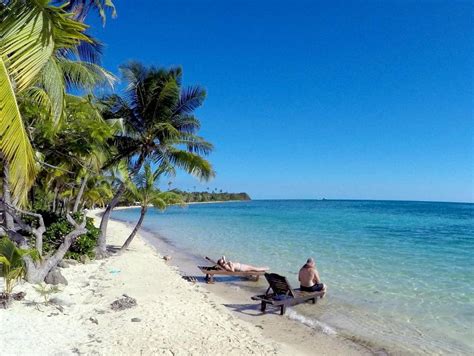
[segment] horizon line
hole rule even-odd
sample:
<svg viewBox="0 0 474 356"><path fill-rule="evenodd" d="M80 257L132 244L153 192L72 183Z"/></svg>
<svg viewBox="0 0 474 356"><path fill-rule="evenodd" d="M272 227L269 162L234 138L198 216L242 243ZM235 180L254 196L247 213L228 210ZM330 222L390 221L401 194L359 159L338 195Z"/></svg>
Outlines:
<svg viewBox="0 0 474 356"><path fill-rule="evenodd" d="M337 198L259 198L255 199L251 198L251 200L293 200L322 201L367 201L390 202L410 202L433 203L442 203L465 204L474 204L474 201L452 201L430 200L414 200L392 199L365 199L359 198L361 199Z"/></svg>

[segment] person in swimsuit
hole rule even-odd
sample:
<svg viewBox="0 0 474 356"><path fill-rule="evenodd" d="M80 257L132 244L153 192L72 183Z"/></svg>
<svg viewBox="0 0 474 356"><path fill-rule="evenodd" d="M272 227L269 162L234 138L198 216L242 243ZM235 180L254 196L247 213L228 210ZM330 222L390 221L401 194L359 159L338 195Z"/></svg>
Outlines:
<svg viewBox="0 0 474 356"><path fill-rule="evenodd" d="M257 267L237 262L227 261L224 255L217 262L219 266L223 268L228 271L235 272L264 272L269 270L269 267Z"/></svg>
<svg viewBox="0 0 474 356"><path fill-rule="evenodd" d="M299 276L300 288L301 291L311 292L318 291L326 291L326 286L321 282L319 274L316 268L314 259L310 257L307 261L305 265L302 266L299 272Z"/></svg>

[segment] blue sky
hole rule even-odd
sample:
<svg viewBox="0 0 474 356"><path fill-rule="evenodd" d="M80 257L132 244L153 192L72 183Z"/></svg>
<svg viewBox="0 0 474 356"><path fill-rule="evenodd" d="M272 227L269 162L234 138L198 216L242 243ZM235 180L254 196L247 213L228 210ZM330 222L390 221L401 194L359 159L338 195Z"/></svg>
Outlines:
<svg viewBox="0 0 474 356"><path fill-rule="evenodd" d="M185 189L221 189L229 191L246 191L254 198L318 198L474 201L474 146L473 85L474 51L473 2L441 1L367 1L361 2L205 0L129 1L115 0L119 17L107 21L105 29L92 17L93 33L106 44L103 63L110 70L118 74L118 65L132 59L159 66L183 66L185 84L200 84L208 90L208 97L198 116L202 122L201 134L215 144L215 150L210 157L218 176L210 182L202 184L180 173L174 180L173 186Z"/></svg>

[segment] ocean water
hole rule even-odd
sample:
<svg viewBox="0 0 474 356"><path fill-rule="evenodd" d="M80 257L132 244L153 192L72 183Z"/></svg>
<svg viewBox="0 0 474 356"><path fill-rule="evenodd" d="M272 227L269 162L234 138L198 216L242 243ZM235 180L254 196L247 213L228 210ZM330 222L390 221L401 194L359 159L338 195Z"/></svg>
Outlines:
<svg viewBox="0 0 474 356"><path fill-rule="evenodd" d="M163 213L152 209L147 216L144 226L168 239L179 248L197 255L219 256L224 254L229 259L256 265L269 265L274 272L285 274L296 287L298 269L310 255L315 257L322 280L329 286L329 295L316 305L302 305L294 307L288 315L310 326L386 348L390 351L405 353L452 354L474 354L474 204L417 202L371 201L348 201L276 200L192 205L185 208L172 207ZM138 217L138 209L114 211L113 218L134 223Z"/></svg>

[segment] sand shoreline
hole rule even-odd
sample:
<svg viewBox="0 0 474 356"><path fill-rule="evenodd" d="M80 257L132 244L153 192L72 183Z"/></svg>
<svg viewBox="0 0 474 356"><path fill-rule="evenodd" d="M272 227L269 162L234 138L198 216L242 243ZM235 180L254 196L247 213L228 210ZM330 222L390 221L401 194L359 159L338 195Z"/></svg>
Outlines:
<svg viewBox="0 0 474 356"><path fill-rule="evenodd" d="M272 314L262 316L249 314L245 317L239 317L229 309L252 304L247 300L240 300L240 294L223 283L217 283L209 288L205 284L187 282L182 278L177 268L167 264L160 253L140 233L127 251L122 255L60 269L70 283L54 296L54 304L48 305L41 304L41 298L30 283L21 283L14 291L26 291L25 301L15 302L10 309L0 311L0 330L2 355L78 355L116 355L143 354L184 355L229 354L233 355L254 354L264 355L335 354L369 354L368 350L313 330L301 332L306 326L293 326L289 323L282 323L283 318ZM116 246L123 242L131 230L127 224L113 220L109 224L109 244ZM117 312L111 310L110 304L124 294L137 299L137 307ZM99 210L88 212L98 220ZM174 253L173 263L179 262L178 254ZM223 295L217 291L221 287Z"/></svg>
<svg viewBox="0 0 474 356"><path fill-rule="evenodd" d="M203 276L197 266L210 264L202 256L198 256L192 251L186 251L176 246L168 239L158 233L142 227L140 233L142 238L162 255L169 255L173 259L168 263L176 268L177 272L184 276L190 276L196 279L201 286L212 292L233 315L262 329L264 334L270 339L290 346L300 354L313 355L317 349L316 354L375 354L383 355L388 353L383 347L367 344L362 340L355 341L341 335L337 335L332 329L328 330L325 325L306 320L301 315L290 309L288 316L282 317L277 316L277 311L261 315L259 308L259 304L249 299L251 295L265 291L268 286L264 279L256 283L236 278L218 277L218 282L214 284L206 284ZM112 219L117 222L133 228L133 223L116 219Z"/></svg>

